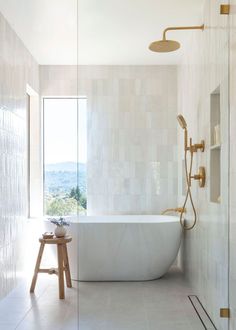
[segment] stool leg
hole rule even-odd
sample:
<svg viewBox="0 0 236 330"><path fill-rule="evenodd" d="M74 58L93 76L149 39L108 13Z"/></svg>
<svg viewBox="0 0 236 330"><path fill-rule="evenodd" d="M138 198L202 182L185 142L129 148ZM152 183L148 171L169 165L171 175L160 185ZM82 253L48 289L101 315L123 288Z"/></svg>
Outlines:
<svg viewBox="0 0 236 330"><path fill-rule="evenodd" d="M35 267L34 274L31 285L30 290L31 293L35 292L34 291L37 279L38 273L40 266L41 261L44 249L45 243L42 242L40 246L40 247L36 263Z"/></svg>
<svg viewBox="0 0 236 330"><path fill-rule="evenodd" d="M70 270L69 263L68 255L67 250L67 245L65 244L63 244L63 257L65 272L67 287L71 288L72 286Z"/></svg>
<svg viewBox="0 0 236 330"><path fill-rule="evenodd" d="M58 271L59 289L59 297L60 299L64 299L65 295L64 294L64 279L63 262L63 248L62 244L58 244L57 246L58 258Z"/></svg>

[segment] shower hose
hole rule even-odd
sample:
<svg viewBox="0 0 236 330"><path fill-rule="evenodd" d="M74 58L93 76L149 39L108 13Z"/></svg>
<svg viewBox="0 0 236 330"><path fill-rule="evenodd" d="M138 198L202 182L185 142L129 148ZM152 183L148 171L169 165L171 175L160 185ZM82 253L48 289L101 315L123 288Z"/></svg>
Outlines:
<svg viewBox="0 0 236 330"><path fill-rule="evenodd" d="M180 223L181 225L184 230L189 230L193 229L196 224L197 216L196 211L193 200L191 190L191 178L192 174L193 156L193 152L194 151L190 150L190 165L189 172L188 174L187 150L185 150L184 160L185 168L185 172L187 187L187 191L185 199L180 216ZM191 203L194 216L194 219L192 224L188 226L186 225L185 225L183 217L185 208L188 200L189 198Z"/></svg>

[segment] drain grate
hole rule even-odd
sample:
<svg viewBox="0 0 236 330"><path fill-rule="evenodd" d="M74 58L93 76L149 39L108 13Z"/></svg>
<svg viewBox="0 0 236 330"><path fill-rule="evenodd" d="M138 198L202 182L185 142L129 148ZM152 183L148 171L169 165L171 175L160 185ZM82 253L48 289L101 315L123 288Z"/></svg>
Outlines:
<svg viewBox="0 0 236 330"><path fill-rule="evenodd" d="M199 318L204 328L204 329L209 330L217 330L217 329L214 324L209 315L203 306L199 299L196 295L189 295L188 297L191 303Z"/></svg>

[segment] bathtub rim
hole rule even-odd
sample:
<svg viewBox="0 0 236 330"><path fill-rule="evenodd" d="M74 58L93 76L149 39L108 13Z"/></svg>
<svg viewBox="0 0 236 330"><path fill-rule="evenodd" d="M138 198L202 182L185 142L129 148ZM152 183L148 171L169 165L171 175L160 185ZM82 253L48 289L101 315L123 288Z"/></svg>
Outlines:
<svg viewBox="0 0 236 330"><path fill-rule="evenodd" d="M122 224L120 223L127 224L162 224L179 223L179 217L177 216L161 215L93 215L89 216L85 215L80 215L82 216L74 217L67 217L71 224Z"/></svg>

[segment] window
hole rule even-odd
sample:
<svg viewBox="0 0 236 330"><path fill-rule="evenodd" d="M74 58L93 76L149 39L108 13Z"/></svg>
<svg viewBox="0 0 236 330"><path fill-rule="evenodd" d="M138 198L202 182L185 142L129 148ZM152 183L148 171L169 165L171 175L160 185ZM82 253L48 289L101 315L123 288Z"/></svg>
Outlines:
<svg viewBox="0 0 236 330"><path fill-rule="evenodd" d="M44 117L44 210L44 214L48 216L73 216L79 214L85 214L87 206L86 187L86 173L87 151L87 102L86 98L45 98L43 103Z"/></svg>

